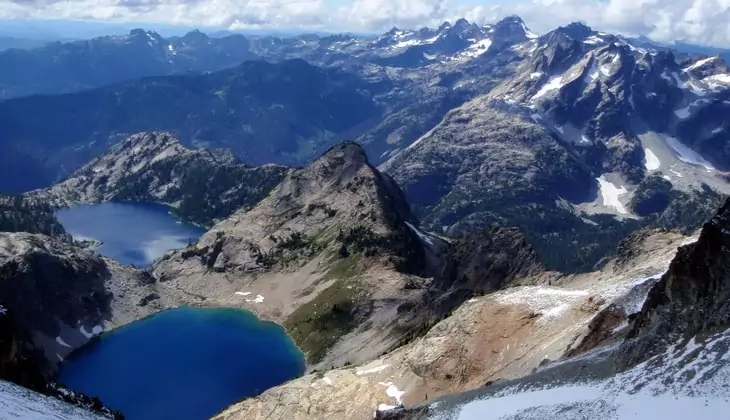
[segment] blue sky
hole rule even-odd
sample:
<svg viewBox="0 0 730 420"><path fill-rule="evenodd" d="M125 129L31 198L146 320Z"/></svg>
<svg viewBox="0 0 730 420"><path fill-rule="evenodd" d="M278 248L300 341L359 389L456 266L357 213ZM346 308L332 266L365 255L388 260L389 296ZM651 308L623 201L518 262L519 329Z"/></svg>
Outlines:
<svg viewBox="0 0 730 420"><path fill-rule="evenodd" d="M378 32L394 26L405 28L437 25L445 20L453 20L463 17L481 24L494 22L503 17L512 14L520 15L534 32L542 33L574 21L582 21L598 30L633 35L646 35L661 41L681 40L704 45L730 47L730 0L0 0L0 19L25 20L76 20L98 22L113 22L123 25L132 23L150 28L193 27L231 29ZM0 23L0 33L8 26Z"/></svg>

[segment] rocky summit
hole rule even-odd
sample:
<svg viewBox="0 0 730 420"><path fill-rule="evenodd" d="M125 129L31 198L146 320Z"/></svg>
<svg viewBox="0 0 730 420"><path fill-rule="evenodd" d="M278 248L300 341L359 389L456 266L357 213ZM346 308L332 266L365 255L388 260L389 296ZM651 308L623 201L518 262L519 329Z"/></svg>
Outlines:
<svg viewBox="0 0 730 420"><path fill-rule="evenodd" d="M727 412L728 287L727 263L730 171L730 70L721 55L700 55L681 47L597 31L579 22L536 35L515 15L482 26L462 19L430 28L394 28L378 36L308 34L283 37L257 35L208 36L198 31L167 39L151 30L0 53L0 165L0 350L0 399L17 413L32 411L64 418L121 417L105 401L74 393L55 382L58 369L109 332L158 312L180 307L245 309L270 325L308 365L292 375L226 402L215 419L585 419L718 419ZM201 226L192 239L172 228L146 238L127 238L154 263L144 270L109 259L98 242L70 236L53 213L63 208L101 204L110 206L151 204L171 227L189 221ZM19 398L19 385L54 399L30 393Z"/></svg>
<svg viewBox="0 0 730 420"><path fill-rule="evenodd" d="M402 322L398 314L423 292L422 284L430 267L438 264L438 251L444 241L420 231L397 184L370 165L361 147L354 143L344 143L333 148L305 168L290 173L269 195L253 208L240 210L212 227L196 244L162 259L152 269L154 276L168 286L205 297L205 303L248 308L264 318L281 322L305 352L313 366L341 366L346 363L360 363L395 347L423 320L415 319L416 326Z"/></svg>

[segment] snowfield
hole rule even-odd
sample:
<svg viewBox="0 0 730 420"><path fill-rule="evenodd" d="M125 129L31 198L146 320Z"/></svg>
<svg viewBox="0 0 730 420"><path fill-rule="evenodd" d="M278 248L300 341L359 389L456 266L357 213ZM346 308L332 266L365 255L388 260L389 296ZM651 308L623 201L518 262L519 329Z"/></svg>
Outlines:
<svg viewBox="0 0 730 420"><path fill-rule="evenodd" d="M730 407L730 353L726 351L730 342L730 333L725 332L702 342L692 339L686 342L678 341L663 353L625 372L597 381L533 388L527 383L520 387L514 386L503 389L490 398L471 401L455 408L448 416L437 416L433 418L449 418L461 420L571 420L576 419L627 420L688 420L692 419L713 420L727 420Z"/></svg>
<svg viewBox="0 0 730 420"><path fill-rule="evenodd" d="M618 187L606 179L604 174L602 176L596 179L599 184L600 193L602 197L603 204L608 207L613 207L619 214L627 214L628 212L623 204L620 201L618 197L628 192L624 186Z"/></svg>
<svg viewBox="0 0 730 420"><path fill-rule="evenodd" d="M564 76L560 75L556 76L550 78L540 89L537 93L533 96L532 101L536 100L545 95L551 91L560 89L564 84L562 81L563 77Z"/></svg>
<svg viewBox="0 0 730 420"><path fill-rule="evenodd" d="M666 142L676 153L678 158L682 161L691 164L705 167L709 171L715 170L713 165L702 157L701 155L682 143L678 139L662 133L662 136Z"/></svg>
<svg viewBox="0 0 730 420"><path fill-rule="evenodd" d="M100 416L63 402L34 392L16 385L4 381L0 381L0 419L5 420L13 419L32 420L91 420L106 419L106 417Z"/></svg>
<svg viewBox="0 0 730 420"><path fill-rule="evenodd" d="M652 171L658 169L661 165L659 158L649 149L645 147L645 167L648 171Z"/></svg>

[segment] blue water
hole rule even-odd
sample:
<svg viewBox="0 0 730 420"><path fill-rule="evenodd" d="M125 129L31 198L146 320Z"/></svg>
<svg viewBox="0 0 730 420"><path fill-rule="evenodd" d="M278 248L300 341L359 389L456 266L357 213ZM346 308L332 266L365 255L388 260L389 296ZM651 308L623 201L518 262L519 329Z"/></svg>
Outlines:
<svg viewBox="0 0 730 420"><path fill-rule="evenodd" d="M147 267L157 258L171 250L183 248L203 234L206 230L191 224L182 222L169 213L169 208L162 205L142 203L125 203L110 202L94 205L80 205L70 208L58 210L56 216L69 234L78 240L95 239L104 242L97 250L100 254L114 259L124 264L132 264L139 267Z"/></svg>
<svg viewBox="0 0 730 420"><path fill-rule="evenodd" d="M272 323L262 322L249 312L232 309L179 308L165 311L102 335L101 339L62 364L59 380L70 388L92 396L98 396L104 404L121 411L128 420L166 419L189 420L207 419L243 398L257 395L269 388L301 375L305 369L304 357L281 327Z"/></svg>

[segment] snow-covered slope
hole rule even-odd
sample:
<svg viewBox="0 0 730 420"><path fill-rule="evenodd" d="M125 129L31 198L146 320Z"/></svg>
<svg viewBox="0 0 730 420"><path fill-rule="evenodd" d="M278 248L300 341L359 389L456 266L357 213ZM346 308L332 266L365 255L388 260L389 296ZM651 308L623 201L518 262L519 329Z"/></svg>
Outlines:
<svg viewBox="0 0 730 420"><path fill-rule="evenodd" d="M699 343L696 338L684 343L676 343L666 352L623 373L607 379L557 385L541 385L532 386L524 381L502 389L483 399L476 399L461 405L452 405L448 402L432 404L430 418L464 420L552 420L585 419L620 420L640 419L685 420L690 419L725 420L730 406L730 391L726 388L730 380L730 354L726 350L730 344L730 335L726 332ZM599 352L592 355L597 363L607 363L601 359L610 357L610 353Z"/></svg>
<svg viewBox="0 0 730 420"><path fill-rule="evenodd" d="M25 420L95 420L106 419L106 417L101 416L71 405L56 399L42 395L11 383L0 380L0 420L20 419Z"/></svg>

